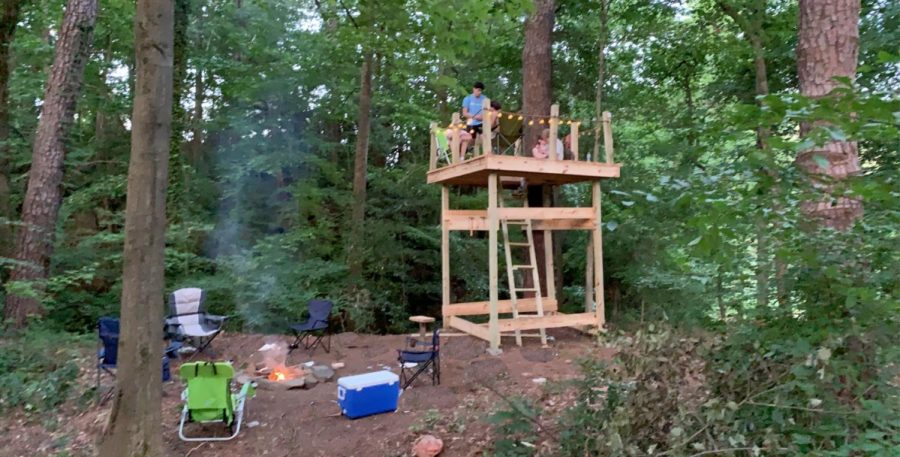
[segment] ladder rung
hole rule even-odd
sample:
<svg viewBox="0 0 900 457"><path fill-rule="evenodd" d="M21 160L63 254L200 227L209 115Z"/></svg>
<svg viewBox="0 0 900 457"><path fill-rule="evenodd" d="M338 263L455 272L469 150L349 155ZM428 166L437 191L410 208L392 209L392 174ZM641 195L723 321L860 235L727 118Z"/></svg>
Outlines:
<svg viewBox="0 0 900 457"><path fill-rule="evenodd" d="M504 221L508 224L521 225L527 225L530 223L526 220L506 220Z"/></svg>
<svg viewBox="0 0 900 457"><path fill-rule="evenodd" d="M531 246L531 244L527 242L508 242L509 246L520 246L524 247L527 246Z"/></svg>
<svg viewBox="0 0 900 457"><path fill-rule="evenodd" d="M512 268L515 269L530 269L535 267L532 265L513 265Z"/></svg>

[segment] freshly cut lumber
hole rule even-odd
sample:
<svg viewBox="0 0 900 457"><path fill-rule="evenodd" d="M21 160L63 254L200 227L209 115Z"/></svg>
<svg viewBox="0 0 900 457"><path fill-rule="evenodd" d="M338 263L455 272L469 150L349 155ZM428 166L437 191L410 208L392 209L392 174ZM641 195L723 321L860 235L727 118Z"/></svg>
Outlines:
<svg viewBox="0 0 900 457"><path fill-rule="evenodd" d="M480 301L478 302L471 302L452 304L445 306L443 310L443 316L454 316L487 315L489 311L489 301ZM536 307L535 298L518 298L518 310L521 312L536 312ZM552 312L558 309L558 301L545 297L543 299L543 307L545 312ZM511 300L498 300L498 313L503 314L512 312L512 305Z"/></svg>

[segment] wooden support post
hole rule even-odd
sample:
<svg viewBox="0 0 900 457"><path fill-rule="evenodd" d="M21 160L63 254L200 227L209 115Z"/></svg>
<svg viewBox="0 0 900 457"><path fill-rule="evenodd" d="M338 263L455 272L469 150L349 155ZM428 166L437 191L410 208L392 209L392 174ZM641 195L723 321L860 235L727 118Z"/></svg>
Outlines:
<svg viewBox="0 0 900 457"><path fill-rule="evenodd" d="M584 294L584 312L593 312L594 290L594 276L593 245L591 232L589 233L587 238L586 249L586 261Z"/></svg>
<svg viewBox="0 0 900 457"><path fill-rule="evenodd" d="M488 215L489 235L488 239L489 259L489 300L490 298L488 332L490 340L489 354L496 355L500 354L500 336L498 316L498 232L499 225L498 204L498 174L490 173L488 177Z"/></svg>
<svg viewBox="0 0 900 457"><path fill-rule="evenodd" d="M580 160L579 155L579 122L574 122L571 124L571 128L570 135L571 143L570 147L573 155L573 160L577 161Z"/></svg>
<svg viewBox="0 0 900 457"><path fill-rule="evenodd" d="M613 160L613 140L611 128L611 112L605 111L602 116L603 125L604 143L606 158L606 163L610 164L614 163Z"/></svg>
<svg viewBox="0 0 900 457"><path fill-rule="evenodd" d="M556 103L551 106L551 116L549 120L549 149L548 147L549 154L549 158L552 162L558 160L557 153L558 128L559 120L558 116L559 114L559 107Z"/></svg>
<svg viewBox="0 0 900 457"><path fill-rule="evenodd" d="M460 152L460 130L459 126L460 122L460 114L456 111L452 116L451 126L450 130L451 134L451 163L456 163L461 161L461 156L465 151Z"/></svg>
<svg viewBox="0 0 900 457"><path fill-rule="evenodd" d="M450 232L447 219L447 215L449 211L449 188L445 185L441 185L441 226L442 230L441 237L441 246L442 300L442 311L443 317L442 321L445 328L448 324L448 310L450 303L450 251L449 240Z"/></svg>
<svg viewBox="0 0 900 457"><path fill-rule="evenodd" d="M595 211L596 225L592 232L592 236L594 264L594 283L596 306L595 314L597 322L598 329L602 330L605 324L605 297L603 279L602 233L601 204L601 186L599 181L592 182L592 204Z"/></svg>
<svg viewBox="0 0 900 457"><path fill-rule="evenodd" d="M429 127L430 148L429 167L429 171L435 169L437 164L437 145L435 137L435 133L438 123L432 122Z"/></svg>
<svg viewBox="0 0 900 457"><path fill-rule="evenodd" d="M487 155L492 153L491 142L491 127L493 123L493 114L490 108L490 98L485 97L482 103L482 133L481 138L482 150L482 154Z"/></svg>
<svg viewBox="0 0 900 457"><path fill-rule="evenodd" d="M545 269L546 294L544 295L554 301L557 300L555 278L554 255L553 239L552 236L553 232L550 230L543 230L544 241ZM544 196L544 207L547 208L551 207L553 203L552 200L553 186L546 186L547 191Z"/></svg>

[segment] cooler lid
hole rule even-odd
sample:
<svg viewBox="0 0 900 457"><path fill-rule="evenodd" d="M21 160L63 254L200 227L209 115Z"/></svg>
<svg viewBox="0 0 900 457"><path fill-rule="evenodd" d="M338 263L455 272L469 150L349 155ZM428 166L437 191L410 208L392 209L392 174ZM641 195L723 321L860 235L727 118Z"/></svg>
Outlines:
<svg viewBox="0 0 900 457"><path fill-rule="evenodd" d="M349 390L354 390L369 387L376 385L391 384L399 381L399 375L386 370L379 371L356 375L340 377L337 381L338 385Z"/></svg>

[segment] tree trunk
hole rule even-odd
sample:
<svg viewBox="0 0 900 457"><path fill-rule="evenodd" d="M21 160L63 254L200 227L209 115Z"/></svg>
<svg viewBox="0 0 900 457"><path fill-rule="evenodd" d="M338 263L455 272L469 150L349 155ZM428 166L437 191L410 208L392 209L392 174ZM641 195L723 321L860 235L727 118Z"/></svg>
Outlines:
<svg viewBox="0 0 900 457"><path fill-rule="evenodd" d="M600 0L600 35L598 43L598 75L595 102L595 114L594 137L593 150L591 158L594 161L600 161L600 148L603 136L602 129L602 116L603 108L602 103L606 72L605 56L605 52L608 40L608 9L610 0ZM577 139L572 140L577 142Z"/></svg>
<svg viewBox="0 0 900 457"><path fill-rule="evenodd" d="M525 36L522 60L523 64L523 112L529 115L537 115L549 118L552 95L552 32L554 24L554 0L533 0L534 10L525 23ZM524 154L528 156L536 143L541 131L546 126L538 123L536 119L532 126L526 121L524 132Z"/></svg>
<svg viewBox="0 0 900 457"><path fill-rule="evenodd" d="M749 12L741 13L732 5L723 0L719 0L718 4L722 11L732 18L744 34L752 47L755 81L755 96L760 97L768 95L767 65L765 59L764 32L764 17L766 9L766 0L757 0ZM769 238L768 224L761 209L756 218L756 289L757 307L762 308L768 306L770 268ZM768 138L770 134L769 126L759 125L756 130L756 148L768 154ZM766 173L766 169L761 172Z"/></svg>
<svg viewBox="0 0 900 457"><path fill-rule="evenodd" d="M97 0L69 0L59 33L54 61L50 70L33 148L31 169L22 211L22 226L18 234L14 258L19 262L11 272L10 281L30 282L40 291L48 274L53 239L60 205L66 135L72 123L77 98L82 82L85 64L88 58L97 10ZM3 316L18 328L24 327L28 316L33 314L40 315L44 310L39 300L30 296L7 295Z"/></svg>
<svg viewBox="0 0 900 457"><path fill-rule="evenodd" d="M7 143L9 138L10 129L9 94L8 87L10 75L10 50L21 9L24 0L2 0L2 11L0 11L0 257L5 257L9 255L12 244L12 226L10 222L14 216L11 203L10 164L10 149Z"/></svg>
<svg viewBox="0 0 900 457"><path fill-rule="evenodd" d="M814 99L824 98L840 84L832 78L845 77L855 81L859 47L859 30L860 0L801 0L799 4L799 36L797 50L797 61L800 90L802 95ZM823 145L813 147L799 153L796 160L799 166L811 175L814 186L822 193L822 197L815 201L803 202L802 208L810 217L825 226L841 230L849 229L862 214L863 209L861 200L857 198L840 197L834 198L830 196L834 183L839 182L860 171L858 150L856 142L840 141L829 141ZM801 124L800 133L805 137L819 122ZM824 158L828 163L823 169L816 161L816 157Z"/></svg>
<svg viewBox="0 0 900 457"><path fill-rule="evenodd" d="M358 104L357 133L354 167L352 221L350 247L350 275L358 280L361 276L363 263L361 248L364 244L364 233L367 175L367 165L370 129L372 86L372 66L373 56L371 50L365 50L361 67L360 92Z"/></svg>
<svg viewBox="0 0 900 457"><path fill-rule="evenodd" d="M529 115L543 116L545 120L549 118L552 95L552 34L555 17L555 0L533 0L534 9L526 21L523 54L523 112ZM533 239L537 260L542 293L546 296L545 251L543 231L534 231ZM532 126L526 121L523 140L523 154L529 157L545 124L539 124L535 118ZM529 205L535 207L543 206L545 189L541 186L529 186L528 195ZM531 286L531 276L525 275L525 287Z"/></svg>
<svg viewBox="0 0 900 457"><path fill-rule="evenodd" d="M164 257L166 218L166 191L171 134L173 87L173 2L164 0L138 0L134 26L137 67L134 98L131 158L129 164L123 261L123 287L121 305L121 331L118 366L118 387L107 426L100 443L100 455L104 457L160 456L164 455L162 435L160 362L162 355L162 335L164 280Z"/></svg>
<svg viewBox="0 0 900 457"><path fill-rule="evenodd" d="M192 136L190 146L190 162L192 166L202 174L205 174L206 169L203 151L203 114L204 116L203 104L205 100L205 89L202 68L197 68L196 71L194 85L194 104L192 120Z"/></svg>

